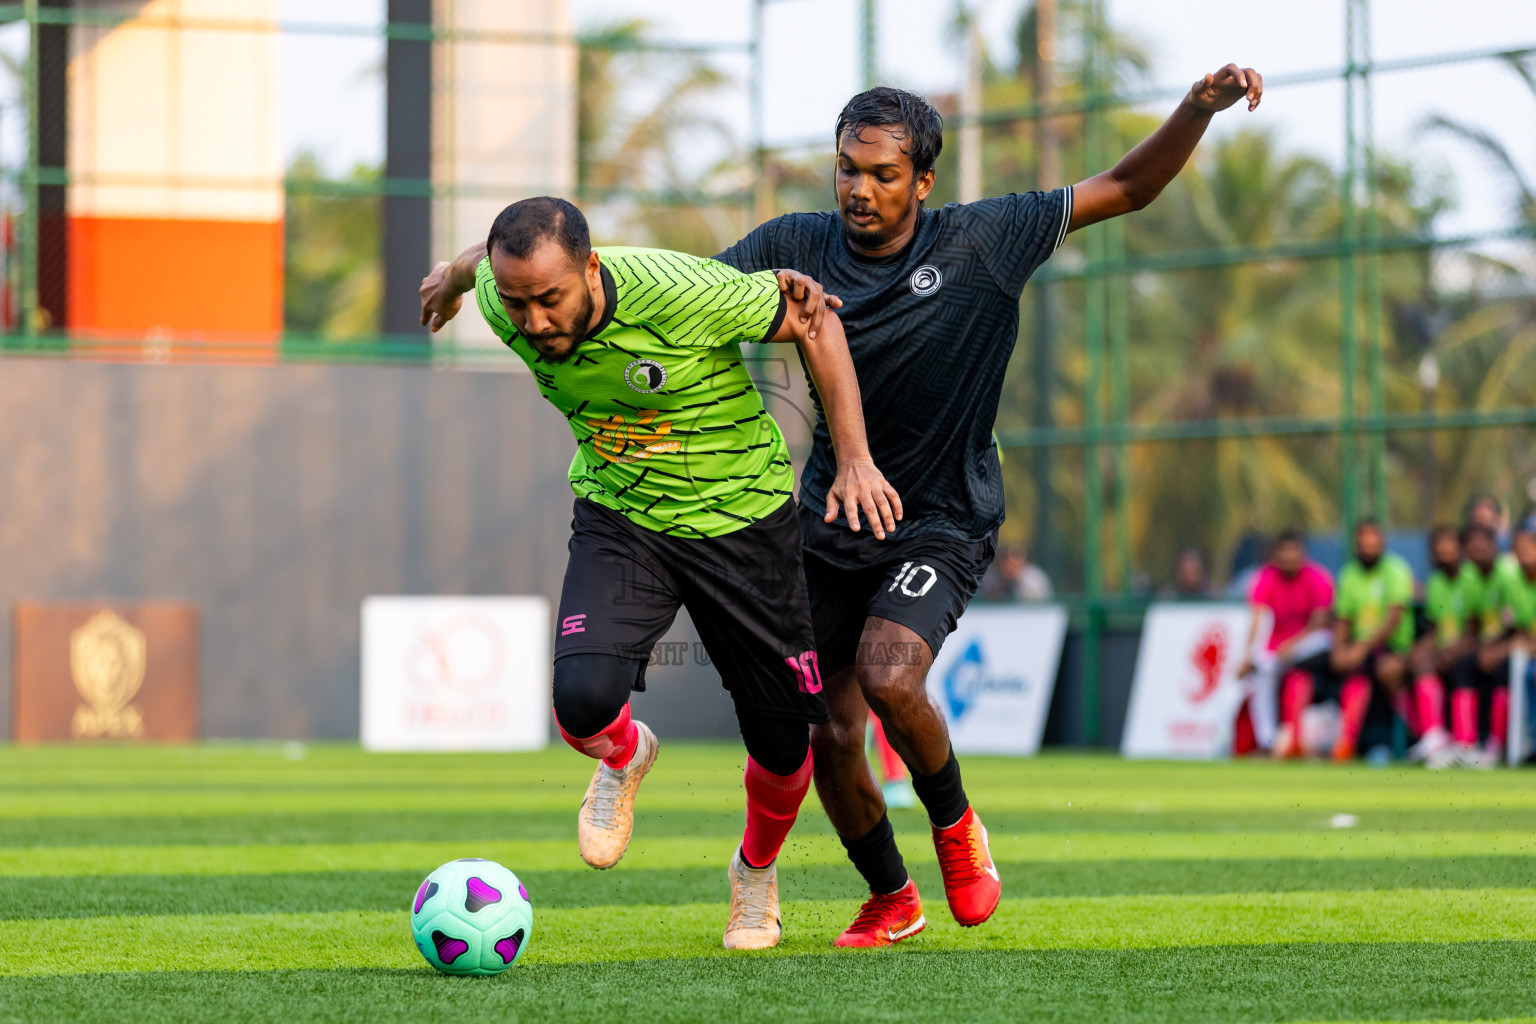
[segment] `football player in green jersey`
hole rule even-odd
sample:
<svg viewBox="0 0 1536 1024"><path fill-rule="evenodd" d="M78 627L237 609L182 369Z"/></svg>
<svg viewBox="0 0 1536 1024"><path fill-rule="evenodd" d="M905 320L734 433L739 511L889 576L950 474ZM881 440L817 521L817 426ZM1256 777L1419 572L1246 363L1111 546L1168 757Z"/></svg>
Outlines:
<svg viewBox="0 0 1536 1024"><path fill-rule="evenodd" d="M1335 635L1330 667L1342 680L1339 696L1342 729L1333 753L1334 760L1353 759L1373 693L1372 683L1379 685L1391 696L1401 692L1406 659L1413 642L1413 624L1407 610L1413 599L1413 571L1402 557L1386 551L1382 527L1373 519L1364 519L1355 528L1355 557L1340 573L1335 610Z"/></svg>
<svg viewBox="0 0 1536 1024"><path fill-rule="evenodd" d="M1524 695L1525 745L1518 753L1529 750L1532 738L1536 736L1536 510L1530 510L1518 523L1513 540L1514 571L1506 578L1500 594L1506 622L1515 633L1515 643L1522 647L1526 656L1526 670L1522 679L1511 679L1511 685L1521 686ZM1523 763L1531 764L1536 755L1527 755Z"/></svg>
<svg viewBox="0 0 1536 1024"><path fill-rule="evenodd" d="M1432 568L1425 585L1426 632L1414 644L1410 660L1414 681L1414 714L1412 723L1420 739L1408 753L1409 761L1423 761L1437 769L1447 763L1446 754L1452 741L1445 725L1445 682L1452 677L1457 662L1475 650L1476 642L1459 534L1454 526L1442 525L1431 530L1428 547Z"/></svg>
<svg viewBox="0 0 1536 1024"><path fill-rule="evenodd" d="M1536 641L1536 513L1526 515L1516 530L1513 541L1513 563L1509 572L1501 578L1500 600L1505 623L1514 631L1517 640L1529 647Z"/></svg>
<svg viewBox="0 0 1536 1024"><path fill-rule="evenodd" d="M422 285L422 322L437 330L456 313L470 290L491 329L530 367L540 392L567 420L578 444L568 477L577 499L555 640L553 698L560 733L573 748L599 761L577 817L580 854L592 867L609 868L623 856L631 837L636 793L658 750L656 736L630 714L629 693L642 688L650 650L685 606L732 697L747 750L745 834L730 863L731 909L723 943L729 948L765 948L781 940L775 860L811 781L809 724L828 720L816 654L786 447L742 360L742 342L796 342L824 405L839 465L826 502L881 538L902 518L900 499L869 458L857 383L840 320L828 314L814 333L806 305L781 288L773 272L746 274L712 260L659 250L591 247L587 223L577 207L559 198L541 197L514 203L497 216L486 243L436 267Z"/></svg>
<svg viewBox="0 0 1536 1024"><path fill-rule="evenodd" d="M1508 719L1508 663L1512 645L1512 632L1505 626L1502 593L1510 588L1511 577L1519 573L1514 561L1499 558L1497 533L1489 526L1476 521L1462 528L1462 546L1468 562L1464 570L1468 596L1469 626L1474 632L1476 650L1457 661L1451 682L1450 704L1454 762L1470 767L1492 768L1501 760Z"/></svg>

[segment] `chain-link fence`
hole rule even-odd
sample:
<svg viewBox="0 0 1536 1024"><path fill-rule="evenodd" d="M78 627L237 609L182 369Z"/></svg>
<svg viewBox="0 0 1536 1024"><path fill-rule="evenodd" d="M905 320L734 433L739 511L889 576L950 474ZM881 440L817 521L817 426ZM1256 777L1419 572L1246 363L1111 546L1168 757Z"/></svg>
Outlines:
<svg viewBox="0 0 1536 1024"><path fill-rule="evenodd" d="M1170 587L1222 593L1261 557L1263 537L1290 525L1309 531L1323 556L1338 558L1348 524L1369 513L1405 534L1457 516L1470 495L1491 492L1513 513L1536 498L1536 258L1536 25L1514 0L1472 3L1455 16L1425 0L1322 0L1268 16L1306 42L1265 65L1266 105L1254 118L1224 115L1182 176L1146 211L1077 233L1025 290L1018 343L997 426L1011 511L1002 542L1031 552L1091 635ZM0 169L4 169L6 354L149 362L310 360L424 362L463 368L511 368L472 318L436 339L415 328L415 284L426 265L477 239L505 201L544 191L576 196L601 240L715 253L768 215L829 205L831 128L807 141L765 142L769 62L764 0L740 0L741 38L676 43L613 3L588 25L560 3L390 0L384 12L293 15L276 0L31 0L0 8L0 54L11 78L0 105ZM1188 86L1165 85L1132 16L1156 17L1170 34L1210 11L1195 4L1040 0L1011 11L1006 39L995 31L999 13L956 8L954 39L932 41L957 67L953 92L928 90L950 127L931 204L1079 180L1108 166L1155 127ZM864 80L905 81L901 69L880 63L878 44L906 31L885 2L847 0L848 16L866 28L836 46ZM1176 581L1193 558L1204 577Z"/></svg>

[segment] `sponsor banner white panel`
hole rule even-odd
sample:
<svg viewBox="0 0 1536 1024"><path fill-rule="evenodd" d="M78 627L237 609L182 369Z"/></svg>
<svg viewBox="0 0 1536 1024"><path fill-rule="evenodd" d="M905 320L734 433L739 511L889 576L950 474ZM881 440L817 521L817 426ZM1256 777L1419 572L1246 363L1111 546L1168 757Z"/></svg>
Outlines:
<svg viewBox="0 0 1536 1024"><path fill-rule="evenodd" d="M945 714L954 748L959 753L1030 756L1038 752L1062 650L1068 613L1056 605L1013 607L973 607L965 612L941 649L928 676L928 690Z"/></svg>
<svg viewBox="0 0 1536 1024"><path fill-rule="evenodd" d="M502 751L542 749L547 744L551 708L550 608L543 597L423 597L369 596L362 604L361 742L370 751Z"/></svg>
<svg viewBox="0 0 1536 1024"><path fill-rule="evenodd" d="M1250 623L1250 608L1238 603L1155 604L1148 610L1142 634L1122 742L1122 753L1125 757L1212 759L1230 754L1235 717L1244 697L1244 688L1236 675Z"/></svg>

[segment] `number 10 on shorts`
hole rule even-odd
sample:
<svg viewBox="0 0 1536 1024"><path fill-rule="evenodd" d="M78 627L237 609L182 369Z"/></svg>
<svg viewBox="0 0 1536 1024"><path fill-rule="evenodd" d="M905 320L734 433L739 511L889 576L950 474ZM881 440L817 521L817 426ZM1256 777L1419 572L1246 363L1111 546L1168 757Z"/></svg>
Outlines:
<svg viewBox="0 0 1536 1024"><path fill-rule="evenodd" d="M803 652L797 657L785 657L785 661L796 675L798 684L798 689L802 692L811 694L820 693L822 686L816 652L812 650Z"/></svg>

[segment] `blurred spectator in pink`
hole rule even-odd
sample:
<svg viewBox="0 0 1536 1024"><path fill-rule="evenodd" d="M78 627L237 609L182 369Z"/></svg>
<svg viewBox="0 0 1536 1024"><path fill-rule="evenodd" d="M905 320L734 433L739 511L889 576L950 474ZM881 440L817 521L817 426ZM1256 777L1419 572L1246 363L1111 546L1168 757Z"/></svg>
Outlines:
<svg viewBox="0 0 1536 1024"><path fill-rule="evenodd" d="M1310 702L1312 687L1308 663L1315 661L1320 669L1331 642L1329 619L1334 597L1334 584L1326 569L1308 559L1304 534L1290 529L1277 536L1266 565L1257 574L1250 595L1252 615L1244 660L1237 669L1247 688L1246 708L1257 747L1284 755L1293 752L1301 711ZM1261 647L1256 641L1265 617L1271 622L1268 638ZM1284 682L1283 715L1277 699L1282 678Z"/></svg>

